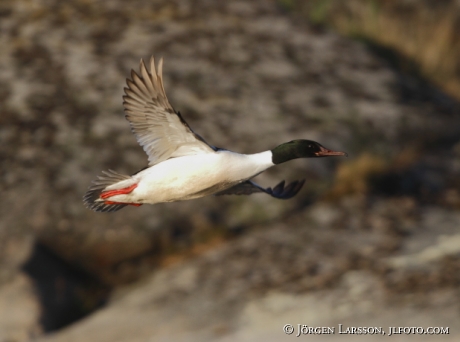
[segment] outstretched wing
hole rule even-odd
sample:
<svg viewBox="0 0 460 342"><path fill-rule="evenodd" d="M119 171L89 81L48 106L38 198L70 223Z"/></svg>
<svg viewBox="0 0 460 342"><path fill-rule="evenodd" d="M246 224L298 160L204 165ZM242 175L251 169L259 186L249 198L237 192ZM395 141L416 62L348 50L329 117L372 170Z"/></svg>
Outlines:
<svg viewBox="0 0 460 342"><path fill-rule="evenodd" d="M146 67L143 60L140 61L140 75L132 70L131 79L127 79L127 88L125 88L124 105L126 117L137 140L147 154L150 166L173 157L213 152L214 148L192 130L179 113L175 113L166 96L163 84L162 71L163 59L160 59L157 73L153 56L150 60L150 72Z"/></svg>
<svg viewBox="0 0 460 342"><path fill-rule="evenodd" d="M288 199L293 197L300 191L304 184L306 180L294 181L285 186L285 181L283 180L273 188L264 188L252 181L248 180L225 190L216 193L215 196L224 195L249 195L255 193L263 192L268 194L275 198L282 199Z"/></svg>

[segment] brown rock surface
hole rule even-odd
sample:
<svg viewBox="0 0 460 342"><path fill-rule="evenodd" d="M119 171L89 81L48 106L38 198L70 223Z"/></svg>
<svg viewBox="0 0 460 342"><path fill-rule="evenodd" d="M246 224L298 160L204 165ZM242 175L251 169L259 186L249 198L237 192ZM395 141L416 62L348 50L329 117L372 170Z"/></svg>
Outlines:
<svg viewBox="0 0 460 342"><path fill-rule="evenodd" d="M366 324L385 326L408 315L414 318L406 324L428 325L449 324L452 317L457 318L459 254L458 226L460 153L459 148L460 118L457 104L426 83L392 70L384 60L368 51L364 45L312 27L270 1L113 1L108 2L3 0L0 6L0 126L1 190L5 200L0 207L0 296L19 275L19 268L30 253L33 238L52 250L56 255L109 287L127 283L151 273L167 253L181 251L216 237L243 234L235 240L189 262L159 271L109 303L108 307L50 339L68 341L90 336L99 341L160 340L264 339L267 324L279 335L284 319L310 317L305 323L323 325L352 322L364 315ZM306 187L293 201L277 201L265 196L205 198L193 201L125 209L111 216L85 210L81 198L90 182L102 170L110 168L130 174L146 165L146 157L131 134L121 106L124 80L142 57L165 57L164 78L169 99L193 128L213 144L244 153L266 150L294 138L309 138L350 153L349 160L298 160L266 172L258 178L263 185L273 185L281 179L309 178ZM23 340L37 331L31 315L23 319L24 333L1 336L4 340ZM353 293L360 290L362 281L365 294L357 300L363 307L353 304ZM374 307L383 307L372 319L368 314ZM438 313L444 309L452 315L444 319ZM9 308L0 303L0 318ZM340 173L331 187L338 164ZM368 168L367 160L380 166ZM335 307L345 306L333 315Z"/></svg>
<svg viewBox="0 0 460 342"><path fill-rule="evenodd" d="M301 336L315 341L334 340L354 341L357 335L339 334L339 324L343 325L342 332L348 327L382 327L387 335L390 327L449 327L449 335L421 336L426 341L455 341L460 337L455 323L459 320L457 284L444 283L443 257L458 253L458 249L440 251L439 257L428 260L422 256L435 247L426 245L428 241L458 239L460 214L428 207L422 221L416 223L416 233L404 243L400 251L395 253L384 248L388 237L375 231L335 231L333 240L329 229L303 225L301 220L293 219L269 229L262 229L182 264L161 270L142 282L115 293L109 306L90 317L44 340L52 342L79 341L90 336L95 341L288 341L296 337L285 335L282 330L283 324L305 324L312 327L335 327L335 334L329 335ZM395 259L412 258L418 262L419 287L409 282L418 271L407 266L402 273L401 266L392 267ZM439 219L449 221L440 231L422 222L439 223ZM397 341L410 341L418 336L402 334L391 336ZM374 341L381 339L381 335L359 336ZM308 222L316 208L306 211Z"/></svg>

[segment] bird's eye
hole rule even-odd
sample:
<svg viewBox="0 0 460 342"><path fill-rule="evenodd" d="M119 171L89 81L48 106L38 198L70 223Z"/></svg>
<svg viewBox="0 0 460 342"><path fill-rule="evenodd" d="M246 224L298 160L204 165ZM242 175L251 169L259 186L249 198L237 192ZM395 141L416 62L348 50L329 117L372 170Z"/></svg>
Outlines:
<svg viewBox="0 0 460 342"><path fill-rule="evenodd" d="M310 144L309 143L308 148L312 148L313 146L314 145Z"/></svg>

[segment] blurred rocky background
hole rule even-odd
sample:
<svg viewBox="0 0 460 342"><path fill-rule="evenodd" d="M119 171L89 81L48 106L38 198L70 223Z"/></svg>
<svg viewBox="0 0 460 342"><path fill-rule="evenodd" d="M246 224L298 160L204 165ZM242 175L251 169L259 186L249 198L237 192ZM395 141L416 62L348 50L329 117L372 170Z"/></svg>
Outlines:
<svg viewBox="0 0 460 342"><path fill-rule="evenodd" d="M1 0L0 7L0 145L2 198L0 208L0 341L275 341L296 339L283 333L284 324L319 326L388 326L450 327L450 335L424 336L426 340L458 341L460 312L460 1L450 0L363 1L301 0L214 1L210 0L109 0ZM123 87L131 69L152 55L165 58L164 74L167 96L194 129L214 145L245 153L260 152L292 139L315 139L330 148L349 152L349 158L292 161L263 173L256 181L271 187L281 180L308 179L305 187L293 200L281 201L263 195L210 197L186 202L130 207L113 214L94 213L84 208L81 198L96 175L109 168L130 174L146 166L146 157L131 133L122 111ZM354 335L307 336L311 340L354 340ZM392 336L395 341L409 341L418 336ZM382 339L377 335L365 337L369 341Z"/></svg>

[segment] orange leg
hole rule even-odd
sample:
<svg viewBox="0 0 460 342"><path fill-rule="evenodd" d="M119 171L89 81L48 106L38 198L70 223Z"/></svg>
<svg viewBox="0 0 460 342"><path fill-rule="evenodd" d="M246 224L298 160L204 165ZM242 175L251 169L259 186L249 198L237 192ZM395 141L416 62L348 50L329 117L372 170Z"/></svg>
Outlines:
<svg viewBox="0 0 460 342"><path fill-rule="evenodd" d="M105 199L116 195L124 194L128 194L132 192L138 185L137 184L133 184L132 186L120 189L106 191L101 193L100 197L101 199Z"/></svg>

